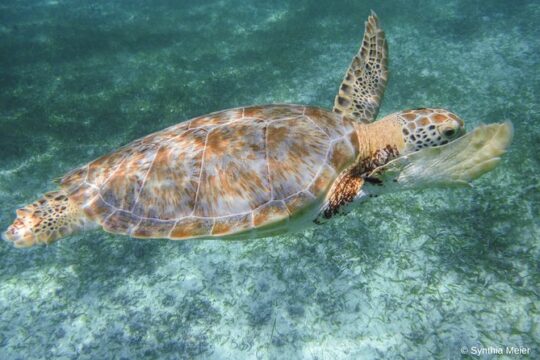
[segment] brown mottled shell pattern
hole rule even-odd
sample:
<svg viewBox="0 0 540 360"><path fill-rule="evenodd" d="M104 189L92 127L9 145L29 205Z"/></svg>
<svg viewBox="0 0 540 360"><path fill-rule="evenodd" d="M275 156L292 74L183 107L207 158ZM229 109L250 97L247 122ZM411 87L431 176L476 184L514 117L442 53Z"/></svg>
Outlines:
<svg viewBox="0 0 540 360"><path fill-rule="evenodd" d="M274 224L278 227L305 208L320 202L339 173L354 161L358 154L357 138L352 120L319 108L290 105L267 105L226 110L193 119L144 137L67 174L61 181L62 188L67 190L69 197L81 206L87 216L102 226L106 231L144 238L163 238L180 239L198 237L218 237L250 231Z"/></svg>

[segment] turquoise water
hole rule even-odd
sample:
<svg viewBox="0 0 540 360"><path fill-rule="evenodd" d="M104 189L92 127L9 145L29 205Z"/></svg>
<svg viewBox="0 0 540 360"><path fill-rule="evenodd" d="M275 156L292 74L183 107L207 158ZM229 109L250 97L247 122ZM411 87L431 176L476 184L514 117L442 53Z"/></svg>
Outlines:
<svg viewBox="0 0 540 360"><path fill-rule="evenodd" d="M498 168L475 182L474 189L430 190L393 194L370 200L350 215L298 234L246 242L137 240L96 231L70 237L51 246L22 250L0 243L0 357L4 359L123 359L150 358L273 359L478 358L472 353L476 348L522 346L530 349L529 358L540 358L540 226L539 222L540 66L540 3L533 1L276 1L78 1L27 1L0 3L0 229L5 229L14 218L14 210L54 187L51 181L69 170L138 137L192 117L225 108L261 103L302 103L330 108L346 67L358 47L370 8L378 13L390 46L390 80L380 115L412 107L446 107L463 117L469 130L482 123L512 120L515 127L514 143Z"/></svg>

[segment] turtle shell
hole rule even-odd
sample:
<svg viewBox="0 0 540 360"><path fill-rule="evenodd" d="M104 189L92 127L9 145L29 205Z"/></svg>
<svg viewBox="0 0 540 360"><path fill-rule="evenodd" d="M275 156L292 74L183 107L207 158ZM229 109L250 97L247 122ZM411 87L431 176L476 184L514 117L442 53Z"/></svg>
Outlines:
<svg viewBox="0 0 540 360"><path fill-rule="evenodd" d="M71 199L81 206L87 216L109 232L144 238L164 238L179 239L201 237L220 237L242 233L257 233L258 229L280 227L307 207L318 205L340 172L355 160L358 154L358 143L354 121L323 109L291 105L268 105L227 110L192 119L144 137L69 173L59 181Z"/></svg>

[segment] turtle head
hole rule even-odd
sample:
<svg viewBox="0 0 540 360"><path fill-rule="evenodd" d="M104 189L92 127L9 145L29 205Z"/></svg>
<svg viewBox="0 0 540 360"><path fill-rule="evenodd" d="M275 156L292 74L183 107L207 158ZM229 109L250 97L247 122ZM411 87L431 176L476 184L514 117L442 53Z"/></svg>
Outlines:
<svg viewBox="0 0 540 360"><path fill-rule="evenodd" d="M458 116L446 110L442 109L421 108L417 109L404 111L397 113L397 118L402 127L402 135L407 150L412 152L417 151L423 148L438 146L446 144L456 139L465 134L464 123Z"/></svg>

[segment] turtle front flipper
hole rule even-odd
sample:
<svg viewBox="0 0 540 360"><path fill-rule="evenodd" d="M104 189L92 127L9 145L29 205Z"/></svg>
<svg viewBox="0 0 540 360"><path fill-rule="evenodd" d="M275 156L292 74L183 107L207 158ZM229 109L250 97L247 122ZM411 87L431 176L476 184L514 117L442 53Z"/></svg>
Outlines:
<svg viewBox="0 0 540 360"><path fill-rule="evenodd" d="M336 215L346 215L350 209L352 204L357 202L362 199L364 194L361 190L365 182L363 178L359 175L354 167L351 167L340 175L333 185L329 192L325 203L323 204L315 221L316 224L322 224L331 218Z"/></svg>
<svg viewBox="0 0 540 360"><path fill-rule="evenodd" d="M388 50L384 32L379 26L378 19L375 13L372 12L365 24L365 31L361 48L353 60L345 75L335 100L333 111L355 119L360 122L367 123L373 122L377 116L384 92L387 81L388 72L387 67Z"/></svg>
<svg viewBox="0 0 540 360"><path fill-rule="evenodd" d="M511 142L513 134L513 128L510 122L499 124L484 125L461 137L445 145L427 148L399 157L387 162L383 159L384 164L364 172L361 167L353 166L341 174L335 182L328 194L327 199L314 222L320 224L336 215L345 214L355 205L370 197L386 193L430 187L449 187L470 186L470 182L495 168Z"/></svg>
<svg viewBox="0 0 540 360"><path fill-rule="evenodd" d="M510 122L496 124L482 125L471 132L443 146L425 148L407 155L399 157L373 170L366 178L372 181L366 181L363 190L371 194L376 194L429 187L449 187L470 186L470 182L495 168L511 142L513 134L513 128Z"/></svg>

